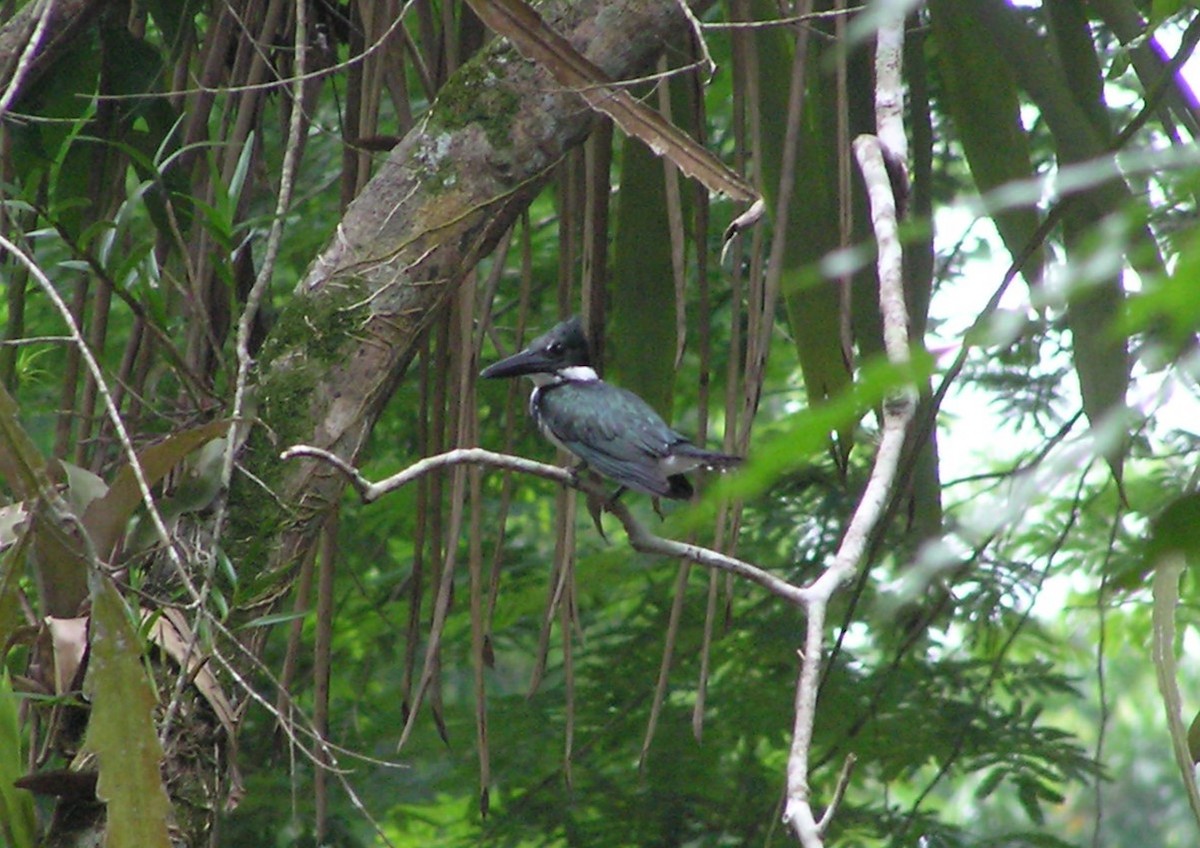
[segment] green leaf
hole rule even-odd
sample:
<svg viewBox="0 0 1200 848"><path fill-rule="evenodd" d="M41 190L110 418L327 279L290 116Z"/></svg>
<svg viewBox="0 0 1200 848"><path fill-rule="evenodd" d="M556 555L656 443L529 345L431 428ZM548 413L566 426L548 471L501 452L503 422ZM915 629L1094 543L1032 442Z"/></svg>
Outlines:
<svg viewBox="0 0 1200 848"><path fill-rule="evenodd" d="M302 619L308 615L308 611L295 611L291 612L283 612L261 616L240 625L238 629L245 629L259 627L267 627L282 623L289 622L298 619Z"/></svg>
<svg viewBox="0 0 1200 848"><path fill-rule="evenodd" d="M1044 823L1045 817L1041 805L1041 789L1040 784L1033 780L1026 779L1018 781L1018 799L1029 818L1036 823L1040 825Z"/></svg>
<svg viewBox="0 0 1200 848"><path fill-rule="evenodd" d="M1188 748L1193 764L1200 763L1200 713L1197 713L1190 724L1187 735Z"/></svg>
<svg viewBox="0 0 1200 848"><path fill-rule="evenodd" d="M952 119L977 188L982 194L1011 182L1031 179L1035 173L1030 158L1030 143L1021 120L1017 86L1008 63L970 9L970 5L950 0L930 0L929 8L934 44L934 64L944 87L944 104ZM1009 253L1015 257L1024 249L1039 226L1039 215L1031 205L995 213L994 221ZM1044 253L1039 247L1026 265L1026 278L1034 282L1040 279Z"/></svg>
<svg viewBox="0 0 1200 848"><path fill-rule="evenodd" d="M0 384L0 475L19 498L38 504L31 518L31 532L42 613L68 618L76 614L79 604L86 596L86 565L79 542L64 531L60 517L55 514L57 497L50 484L44 459L18 419L16 402ZM8 566L15 571L17 567L15 558Z"/></svg>
<svg viewBox="0 0 1200 848"><path fill-rule="evenodd" d="M669 421L671 417L676 352L675 293L663 163L641 142L627 139L623 147L621 184L617 201L617 232L615 238L610 308L612 347L610 360L622 386L644 398Z"/></svg>
<svg viewBox="0 0 1200 848"><path fill-rule="evenodd" d="M170 50L171 55L176 55L195 35L195 24L194 17L199 4L194 0L149 0L144 5L150 16L162 32L167 46Z"/></svg>
<svg viewBox="0 0 1200 848"><path fill-rule="evenodd" d="M128 521L142 501L136 478L131 467L127 463L117 472L106 495L90 503L82 519L100 556L106 557L122 534ZM153 486L190 452L227 432L229 422L215 421L199 427L177 433L158 443L142 450L138 456L147 484Z"/></svg>
<svg viewBox="0 0 1200 848"><path fill-rule="evenodd" d="M985 799L991 795L1002 782L1006 774L1005 769L997 768L991 771L983 780L975 792L975 798L979 800Z"/></svg>
<svg viewBox="0 0 1200 848"><path fill-rule="evenodd" d="M16 543L0 554L0 669L3 669L7 654L12 645L16 632L26 623L22 610L22 600L19 582L32 535L28 532L22 532L18 537Z"/></svg>
<svg viewBox="0 0 1200 848"><path fill-rule="evenodd" d="M83 514L89 504L93 501L107 493L108 488L103 479L89 470L65 461L59 461L68 483L65 494L68 503L77 515Z"/></svg>
<svg viewBox="0 0 1200 848"><path fill-rule="evenodd" d="M99 761L97 796L107 804L106 848L170 848L168 832L170 805L161 777L162 750L155 729L154 711L157 701L142 660L142 642L129 619L122 598L107 576L93 575L91 646L86 688L93 706L86 738L87 747L95 752Z"/></svg>
<svg viewBox="0 0 1200 848"><path fill-rule="evenodd" d="M843 351L840 293L835 280L820 273L820 262L840 246L837 222L839 218L836 143L836 98L828 55L810 45L804 106L786 229L776 237L786 237L780 285L809 403L815 406L832 400L851 382L851 371ZM780 28L757 31L755 38L758 55L763 184L769 210L774 211L780 195L795 38ZM854 308L878 328L878 302L875 296L865 296ZM857 289L874 291L873 267L865 263L853 277ZM848 456L855 420L838 427L839 454ZM778 15L771 3L757 2L753 13L760 20ZM854 213L855 221L865 226L867 219L860 201ZM864 342L866 351L878 349L878 342ZM860 80L852 70L852 87Z"/></svg>
<svg viewBox="0 0 1200 848"><path fill-rule="evenodd" d="M1195 564L1200 556L1200 493L1191 493L1178 498L1170 503L1152 522L1150 534L1146 544L1144 561L1147 572L1154 567L1165 555L1181 553L1189 564Z"/></svg>
<svg viewBox="0 0 1200 848"><path fill-rule="evenodd" d="M24 772L23 746L20 731L18 709L19 698L13 690L6 670L0 668L0 834L9 848L32 848L35 844L36 824L32 794L26 790L15 788L14 783Z"/></svg>
<svg viewBox="0 0 1200 848"><path fill-rule="evenodd" d="M49 486L44 459L18 418L18 406L4 385L0 383L0 475L19 500L33 501Z"/></svg>
<svg viewBox="0 0 1200 848"><path fill-rule="evenodd" d="M1166 19L1175 15L1183 8L1183 0L1152 0L1151 4L1150 21L1150 25L1147 31L1153 31L1157 25Z"/></svg>

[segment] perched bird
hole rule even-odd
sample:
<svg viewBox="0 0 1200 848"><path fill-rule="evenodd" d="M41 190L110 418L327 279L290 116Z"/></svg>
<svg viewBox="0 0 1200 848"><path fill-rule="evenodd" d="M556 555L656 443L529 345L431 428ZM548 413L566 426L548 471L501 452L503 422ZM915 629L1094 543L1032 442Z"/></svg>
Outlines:
<svg viewBox="0 0 1200 848"><path fill-rule="evenodd" d="M724 470L739 464L742 458L700 448L667 425L654 409L634 393L602 381L591 366L587 340L578 316L555 326L523 350L489 366L480 375L485 378L529 376L535 384L529 403L530 413L547 439L582 459L583 463L620 484L614 498L627 488L655 496L681 500L691 498L694 489L684 473L699 467Z"/></svg>

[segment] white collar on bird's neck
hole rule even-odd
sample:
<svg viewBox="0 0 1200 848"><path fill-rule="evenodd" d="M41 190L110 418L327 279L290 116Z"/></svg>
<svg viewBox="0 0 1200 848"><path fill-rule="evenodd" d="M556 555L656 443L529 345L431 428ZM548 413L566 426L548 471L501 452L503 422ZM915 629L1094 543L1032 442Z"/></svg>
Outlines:
<svg viewBox="0 0 1200 848"><path fill-rule="evenodd" d="M535 373L528 375L537 387L555 385L568 382L583 383L598 382L599 378L596 372L590 365L578 365L564 368L552 373Z"/></svg>

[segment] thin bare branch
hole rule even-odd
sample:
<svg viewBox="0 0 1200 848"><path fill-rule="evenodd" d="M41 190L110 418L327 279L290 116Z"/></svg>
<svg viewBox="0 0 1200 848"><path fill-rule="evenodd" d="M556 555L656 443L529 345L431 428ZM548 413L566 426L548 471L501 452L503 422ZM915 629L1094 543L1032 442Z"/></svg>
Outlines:
<svg viewBox="0 0 1200 848"><path fill-rule="evenodd" d="M237 371L229 437L222 469L222 484L227 490L232 476L234 461L240 440L237 435L245 403L249 375L252 365L249 342L255 319L272 277L282 237L283 226L291 201L304 121L303 108L303 82L308 34L306 22L305 3L300 2L296 4L296 21L294 37L295 65L298 72L293 82L292 103L287 142L282 164L276 207L268 237L265 255L238 322L236 339ZM219 508L217 526L221 526L225 505L223 500Z"/></svg>
<svg viewBox="0 0 1200 848"><path fill-rule="evenodd" d="M578 476L571 470L519 457L477 448L453 450L423 459L396 474L375 483L368 480L345 460L323 449L306 445L295 445L281 453L282 460L304 457L317 458L329 463L346 475L364 503L370 503L432 471L463 464L478 464L537 476L606 500L609 495L600 484ZM621 501L608 501L604 507L624 526L631 547L640 552L687 560L709 568L721 570L743 578L796 605L804 605L810 597L809 590L795 585L753 564L698 545L662 538L648 530Z"/></svg>
<svg viewBox="0 0 1200 848"><path fill-rule="evenodd" d="M22 89L25 78L40 47L54 13L55 0L41 0L36 5L33 13L38 18L32 34L18 58L15 70L12 74L8 84L0 97L0 117L6 114Z"/></svg>
<svg viewBox="0 0 1200 848"><path fill-rule="evenodd" d="M791 26L815 20L844 18L866 9L865 5L856 5L846 8L813 12L765 20L720 22L701 22L701 28L707 30L745 30L777 28Z"/></svg>
<svg viewBox="0 0 1200 848"><path fill-rule="evenodd" d="M855 754L848 754L845 759L837 781L834 794L825 812L817 825L819 831L823 834L827 829L848 788L850 778L857 760Z"/></svg>

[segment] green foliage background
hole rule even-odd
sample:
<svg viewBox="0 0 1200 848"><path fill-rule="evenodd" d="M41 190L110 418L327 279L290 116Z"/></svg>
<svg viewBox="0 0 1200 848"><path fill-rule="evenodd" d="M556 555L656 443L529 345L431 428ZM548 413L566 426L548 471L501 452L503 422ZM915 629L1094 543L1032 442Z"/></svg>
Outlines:
<svg viewBox="0 0 1200 848"><path fill-rule="evenodd" d="M821 689L812 780L817 801L828 802L846 757L858 760L829 836L837 846L1192 845L1196 835L1155 694L1149 577L1162 550L1193 550L1196 528L1154 524L1154 518L1195 490L1196 432L1175 410L1195 409L1196 213L1195 108L1155 99L1133 65L1139 47L1113 21L1130 15L1191 45L1198 18L1186 3L1012 4L989 0L976 12L934 1L911 19L910 63L926 74L929 174L918 173L909 249L936 268L915 301L933 300L922 381L954 380L936 427L943 460L929 479L906 467L904 498L871 545L871 561L831 609L834 645ZM221 845L721 846L786 844L792 838L779 822L803 616L760 590L631 552L618 533L602 539L582 508L564 530L562 497L549 483L486 473L476 522L448 541L449 475L364 506L348 495L340 507L332 588L328 734L355 800L288 741L259 703L245 710L238 755L247 793L218 824ZM766 313L770 353L756 388L744 364L772 232L765 224L722 266L717 235L736 210L684 184L686 289L677 301L665 238L635 213L667 208L658 162L626 138L613 141L609 228L586 233L579 222L583 154L567 162L499 252L434 323L420 359L396 389L364 452L363 473L376 480L452 443L452 358L469 348L452 327L465 310L495 330L474 354L486 362L583 304L607 303L612 322L603 342L614 378L654 399L679 428L717 445L726 428L747 439L748 470L720 491L738 500L736 553L799 584L814 578L832 555L871 467L878 403L901 378L877 364L869 234L860 208L836 273L827 256L837 248L836 110L859 132L870 84L863 48L849 58L847 106L832 82L837 50L814 43L778 307ZM259 102L252 132L236 140L232 70L200 138L180 143L188 112L170 97L170 70L213 31L215 11L150 3L134 31L110 15L72 46L5 122L4 227L100 335L89 337L107 376L126 381L121 410L140 445L228 411L234 374L229 322L245 302L244 257L260 261L285 145L281 105ZM460 4L423 4L415 50L429 62L398 61L370 134L346 126L364 79L339 70L315 96L304 156L264 311L264 334L334 230L340 210L381 156L352 144L410 129L454 64L442 50L475 44L478 25ZM17 419L43 455L91 469L110 483L120 457L69 345L29 340L63 333L60 318L20 265L6 261L5 337L0 376L20 407ZM765 137L753 168L774 198L796 31L770 28L747 38L762 89L747 86L726 30L707 32L719 70L699 107L681 77L672 83L678 121L743 168L748 151L732 105L751 108ZM1016 55L984 38L989 19L1033 49L1087 50L1094 98L1068 104L1105 124L1095 151L1050 121L1062 92L1034 86ZM287 693L305 715L317 709L315 594L291 621L237 631L266 638L253 688L272 704L292 622L302 623ZM432 614L432 567L447 545L460 559L433 692L402 752L395 751ZM479 444L546 460L552 453L523 415L523 391L489 383L467 401ZM491 778L481 787L468 567L473 542L498 577L484 674ZM1043 203L1029 176L1079 163L1119 144L1148 158L1114 191L1102 172L1077 171L1082 187L1065 203ZM0 748L2 838L24 847L30 797L8 789L40 737L24 722L21 749ZM1185 570L1177 610L1185 708L1196 712L1196 576ZM126 594L179 591L155 564L140 515L128 531ZM332 58L344 62L362 50L363 5L326 3ZM192 488L158 488L172 516L211 516L213 467L196 464ZM216 618L235 626L246 591L237 563L223 560L210 585ZM1047 216L1062 208L1000 311L980 305ZM716 498L668 513L662 532L712 543ZM37 586L16 545L5 556L5 605L20 591L39 612ZM592 237L614 272L599 294L582 290L584 251L566 245ZM991 234L942 243L975 192L990 193L978 218ZM575 538L566 612L552 605L559 533ZM0 694L3 738L13 737L14 704L42 710L30 691ZM849 364L833 277L854 286ZM15 636L3 654L7 673L24 676L36 649ZM675 646L653 734L647 732L666 639ZM205 301L184 279L201 257L209 264ZM54 748L32 770L70 765L72 751ZM964 453L981 431L993 433L986 456ZM708 16L744 15L751 4L729 3ZM415 558L425 561L425 591L413 590ZM137 336L157 340L153 357L137 353ZM208 315L212 339L196 330L198 309ZM915 515L939 515L937 534ZM27 497L6 479L8 502ZM680 308L686 344L676 356ZM43 825L53 802L37 801Z"/></svg>

